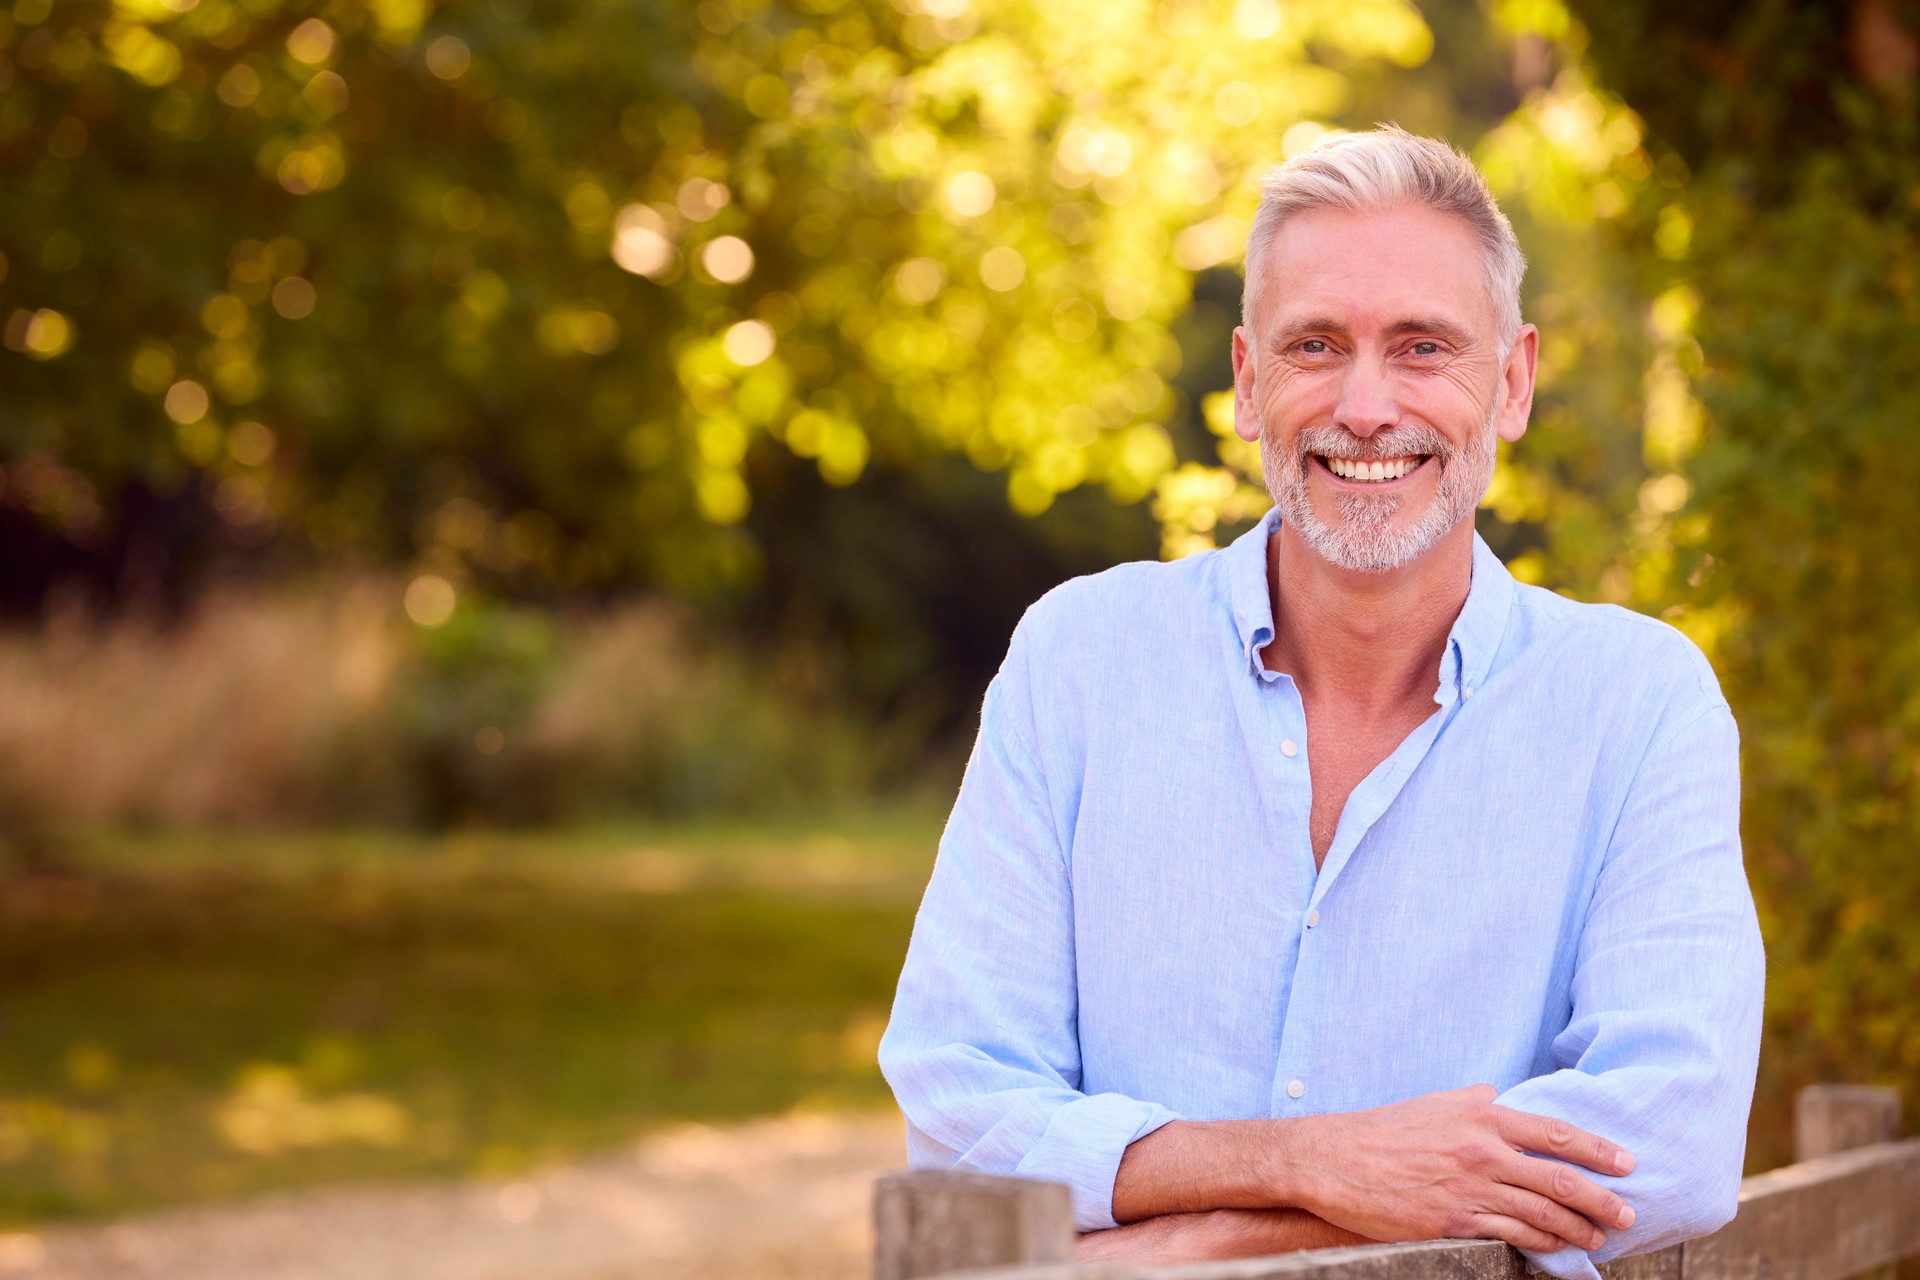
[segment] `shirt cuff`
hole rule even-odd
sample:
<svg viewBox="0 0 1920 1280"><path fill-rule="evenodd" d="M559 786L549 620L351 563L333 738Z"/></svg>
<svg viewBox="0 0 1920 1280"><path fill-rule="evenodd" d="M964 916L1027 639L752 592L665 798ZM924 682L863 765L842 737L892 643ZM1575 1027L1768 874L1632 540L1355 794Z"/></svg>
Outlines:
<svg viewBox="0 0 1920 1280"><path fill-rule="evenodd" d="M1113 1189L1118 1166L1128 1144L1181 1117L1167 1108L1112 1092L1085 1096L1057 1109L1039 1141L1015 1170L1019 1176L1063 1182L1070 1186L1077 1228L1082 1232L1113 1228L1118 1225L1112 1214Z"/></svg>

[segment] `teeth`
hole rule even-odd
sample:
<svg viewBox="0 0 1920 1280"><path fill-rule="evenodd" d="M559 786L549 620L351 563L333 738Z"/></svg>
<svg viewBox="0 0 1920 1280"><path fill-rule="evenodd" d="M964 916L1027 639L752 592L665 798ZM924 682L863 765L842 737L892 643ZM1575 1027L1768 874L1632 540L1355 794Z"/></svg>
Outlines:
<svg viewBox="0 0 1920 1280"><path fill-rule="evenodd" d="M1326 458L1329 469L1342 478L1363 482L1380 482L1398 479L1415 469L1422 461L1421 457L1410 456L1386 460L1361 461L1338 458Z"/></svg>

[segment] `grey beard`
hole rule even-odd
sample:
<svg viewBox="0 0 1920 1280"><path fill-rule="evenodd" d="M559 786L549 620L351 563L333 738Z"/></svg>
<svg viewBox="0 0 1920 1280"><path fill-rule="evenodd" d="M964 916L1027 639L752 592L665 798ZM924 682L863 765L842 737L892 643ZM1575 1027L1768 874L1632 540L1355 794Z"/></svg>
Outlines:
<svg viewBox="0 0 1920 1280"><path fill-rule="evenodd" d="M1392 571L1425 553L1464 518L1469 518L1491 483L1497 455L1496 423L1500 405L1496 398L1483 429L1459 449L1433 428L1421 425L1390 429L1363 440L1340 426L1318 426L1301 431L1290 454L1281 450L1270 433L1262 432L1262 463L1269 490L1285 522L1304 538L1311 549L1335 565L1354 571L1374 573ZM1394 525L1405 499L1401 494L1343 490L1337 497L1338 523L1323 523L1311 507L1307 476L1315 455L1354 460L1374 460L1411 455L1429 455L1426 465L1441 467L1440 482L1428 506L1410 525Z"/></svg>

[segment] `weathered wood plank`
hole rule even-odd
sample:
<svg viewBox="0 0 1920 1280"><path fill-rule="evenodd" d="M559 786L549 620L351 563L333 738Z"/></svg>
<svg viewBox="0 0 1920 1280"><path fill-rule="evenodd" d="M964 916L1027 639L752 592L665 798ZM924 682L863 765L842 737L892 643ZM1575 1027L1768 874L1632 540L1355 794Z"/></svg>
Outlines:
<svg viewBox="0 0 1920 1280"><path fill-rule="evenodd" d="M1432 1241L1303 1251L1271 1257L1167 1266L1103 1265L999 1268L949 1280L1524 1280L1526 1267L1518 1254L1497 1241Z"/></svg>
<svg viewBox="0 0 1920 1280"><path fill-rule="evenodd" d="M1651 1253L1617 1259L1597 1267L1604 1280L1682 1280L1683 1245L1674 1245Z"/></svg>
<svg viewBox="0 0 1920 1280"><path fill-rule="evenodd" d="M1735 1221L1713 1235L1643 1257L1618 1260L1601 1268L1609 1280L1846 1280L1899 1259L1920 1254L1920 1140L1878 1144L1807 1161L1745 1180ZM968 1280L1525 1280L1524 1264L1519 1254L1498 1242L1435 1242L1302 1252L1270 1258L1177 1266L1025 1267L984 1272Z"/></svg>
<svg viewBox="0 0 1920 1280"><path fill-rule="evenodd" d="M1802 1162L1872 1144L1895 1141L1900 1137L1901 1097L1896 1089L1879 1086L1822 1084L1804 1087L1796 1098L1795 1133L1796 1160Z"/></svg>
<svg viewBox="0 0 1920 1280"><path fill-rule="evenodd" d="M1920 1252L1920 1140L1869 1146L1800 1163L1745 1179L1735 1220L1715 1234L1683 1245L1683 1280L1845 1280L1871 1269Z"/></svg>
<svg viewBox="0 0 1920 1280"><path fill-rule="evenodd" d="M1526 1280L1525 1260L1515 1251L1496 1241L1442 1241L1313 1250L1265 1258L1166 1266L1130 1266L1118 1265L999 1268L948 1280ZM1600 1269L1605 1280L1680 1280L1681 1247L1675 1246L1654 1253L1604 1264Z"/></svg>
<svg viewBox="0 0 1920 1280"><path fill-rule="evenodd" d="M1600 1268L1606 1280L1846 1280L1903 1258L1920 1257L1920 1140L1870 1145L1806 1161L1744 1180L1736 1219L1716 1234L1647 1255L1617 1260ZM1525 1280L1525 1265L1519 1254L1501 1243L1444 1241L1307 1251L1269 1258L1174 1266L1073 1266L1070 1240L1059 1265L1006 1267L982 1260L951 1268L993 1266L992 1270L952 1280ZM884 1275L929 1275L925 1270Z"/></svg>
<svg viewBox="0 0 1920 1280"><path fill-rule="evenodd" d="M1010 1264L1071 1262L1075 1239L1070 1190L1065 1184L958 1172L925 1170L889 1175L876 1183L874 1201L876 1240L874 1280L906 1280L986 1267L1003 1267Z"/></svg>

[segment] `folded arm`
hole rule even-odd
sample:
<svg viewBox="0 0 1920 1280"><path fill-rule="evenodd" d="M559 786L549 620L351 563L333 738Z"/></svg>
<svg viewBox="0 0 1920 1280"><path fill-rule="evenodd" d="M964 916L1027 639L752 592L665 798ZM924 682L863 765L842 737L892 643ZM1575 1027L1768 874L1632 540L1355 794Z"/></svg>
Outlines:
<svg viewBox="0 0 1920 1280"><path fill-rule="evenodd" d="M1070 882L1064 833L1072 829L1074 797L1053 795L1035 752L1019 636L983 707L981 730L919 916L879 1057L907 1121L912 1163L1067 1182L1083 1232L1144 1224L1087 1240L1082 1249L1119 1248L1160 1239L1265 1241L1255 1253L1310 1246L1322 1226L1377 1240L1449 1235L1506 1239L1551 1274L1594 1280L1593 1261L1648 1250L1716 1228L1734 1211L1757 1054L1763 959L1739 851L1737 738L1724 703L1696 704L1657 729L1620 815L1595 885L1579 943L1569 1023L1551 1045L1559 1069L1496 1095L1487 1085L1343 1116L1194 1123L1153 1102L1082 1090Z"/></svg>
<svg viewBox="0 0 1920 1280"><path fill-rule="evenodd" d="M1031 749L1022 643L1020 634L984 702L980 732L919 913L879 1062L908 1123L909 1154L914 1164L1058 1180L1071 1186L1077 1222L1083 1231L1114 1227L1111 1202L1114 1173L1127 1145L1178 1116L1165 1107L1116 1094L1081 1091L1071 897L1060 823L1070 820L1057 806Z"/></svg>
<svg viewBox="0 0 1920 1280"><path fill-rule="evenodd" d="M1568 1024L1551 1045L1558 1069L1499 1093L1489 1085L1421 1097L1369 1111L1289 1120L1169 1124L1130 1148L1118 1171L1113 1202L1119 1220L1224 1207L1286 1205L1307 1209L1335 1227L1382 1240L1469 1236L1507 1240L1550 1275L1594 1280L1594 1262L1648 1251L1717 1229L1735 1210L1758 1049L1764 958L1739 851L1737 733L1724 703L1697 701L1676 711L1655 731L1615 825L1580 931Z"/></svg>
<svg viewBox="0 0 1920 1280"><path fill-rule="evenodd" d="M1629 792L1593 893L1578 950L1570 1021L1551 1046L1560 1070L1521 1082L1499 1097L1502 1105L1563 1120L1605 1135L1634 1152L1639 1162L1630 1176L1604 1181L1636 1208L1635 1224L1589 1252L1572 1249L1529 1255L1534 1265L1553 1276L1593 1278L1593 1262L1648 1251L1717 1229L1734 1215L1759 1049L1765 958L1740 852L1737 729L1724 703L1680 713L1657 731Z"/></svg>

